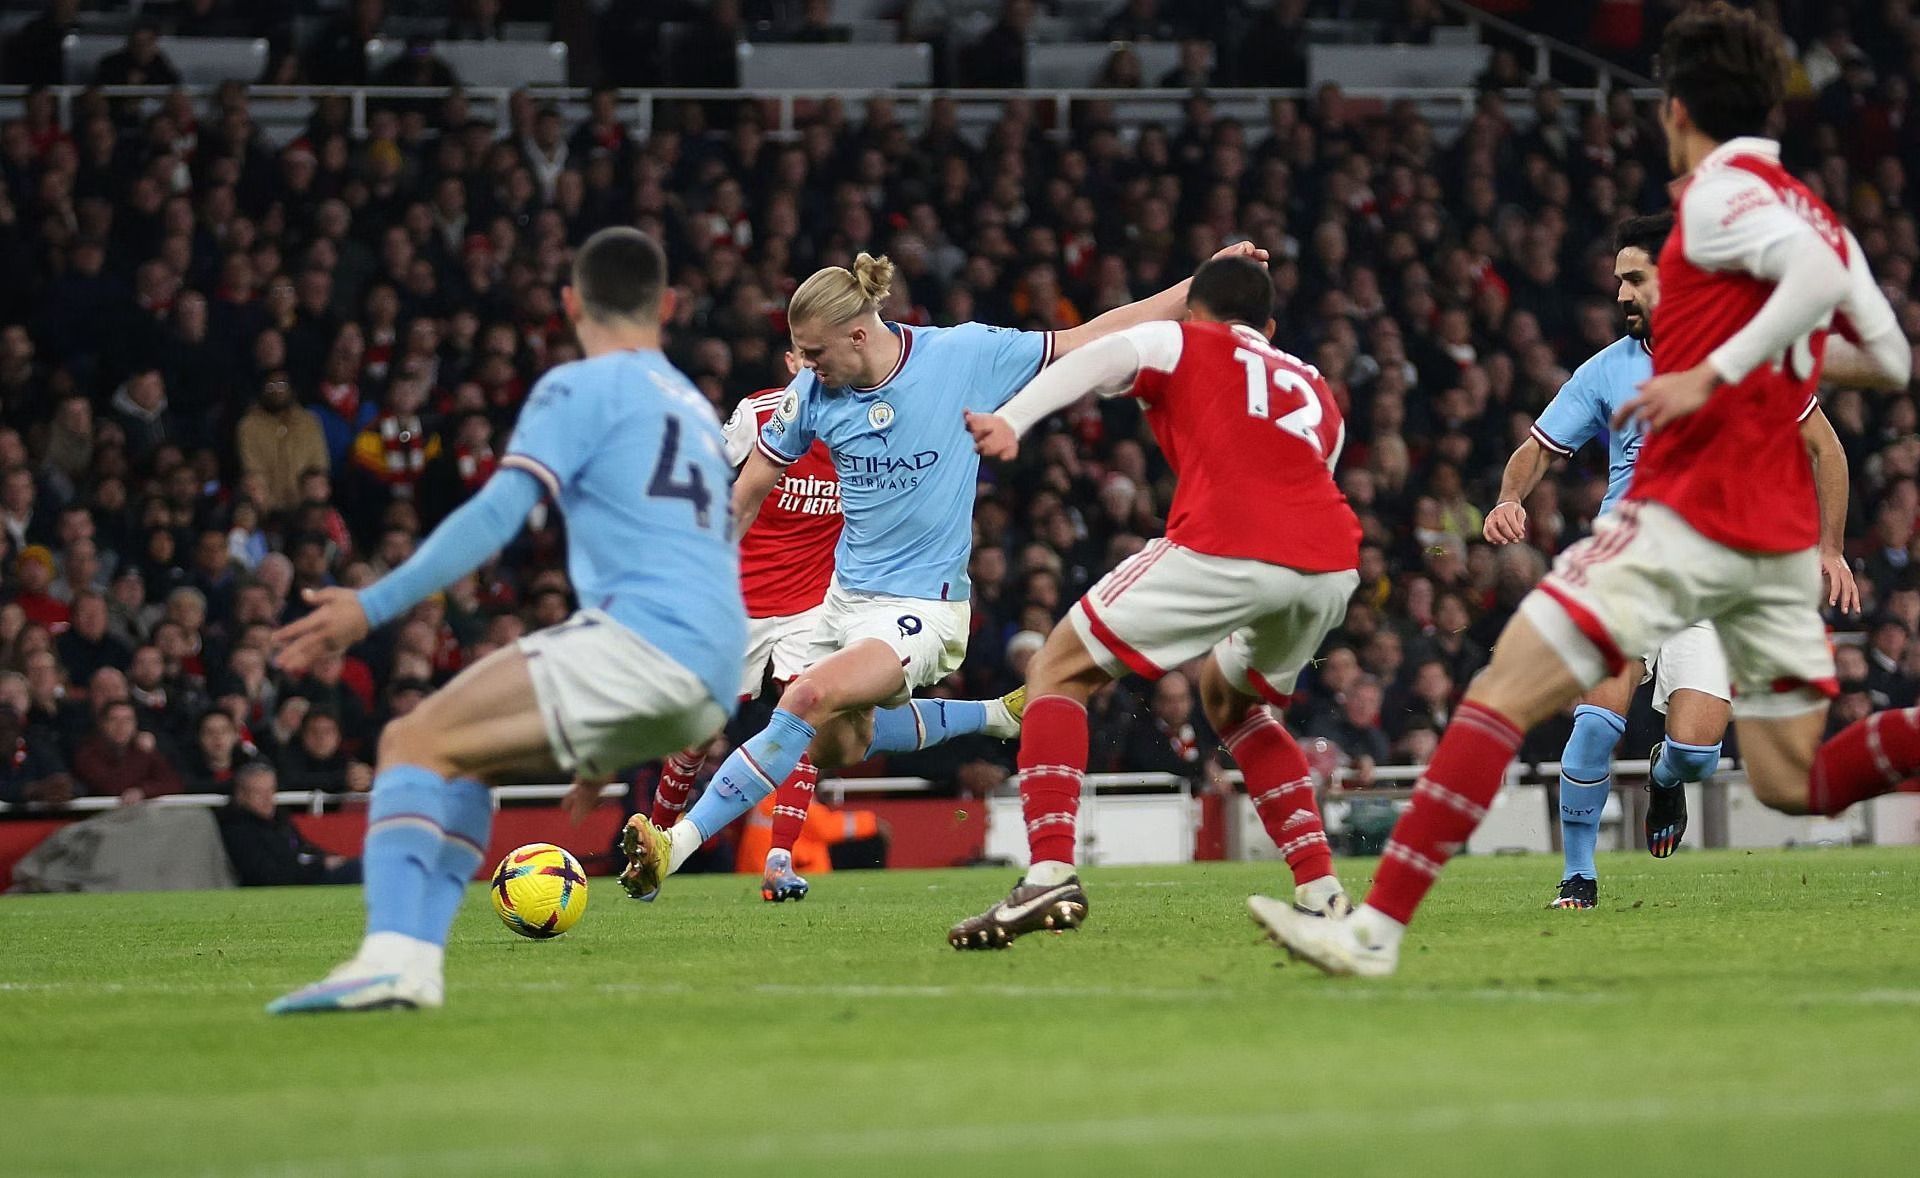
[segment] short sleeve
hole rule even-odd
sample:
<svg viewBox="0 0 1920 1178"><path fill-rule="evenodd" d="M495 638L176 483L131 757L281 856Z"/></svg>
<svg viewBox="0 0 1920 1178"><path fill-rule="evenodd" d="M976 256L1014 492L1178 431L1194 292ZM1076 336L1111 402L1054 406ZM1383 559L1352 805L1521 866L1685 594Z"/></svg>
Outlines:
<svg viewBox="0 0 1920 1178"><path fill-rule="evenodd" d="M1787 208L1770 185L1754 174L1737 167L1721 167L1691 184L1684 193L1680 205L1686 258L1704 270L1745 272L1761 278L1777 279L1785 260L1784 246L1818 231L1807 221Z"/></svg>
<svg viewBox="0 0 1920 1178"><path fill-rule="evenodd" d="M758 435L758 448L765 457L781 466L790 465L806 454L815 440L812 422L813 392L817 387L817 381L807 372L794 378L784 391L773 413Z"/></svg>
<svg viewBox="0 0 1920 1178"><path fill-rule="evenodd" d="M592 419L589 390L578 387L568 365L545 374L535 385L520 414L501 467L526 471L537 479L549 495L558 498L562 487L574 477L591 453L586 440L596 438L600 432Z"/></svg>
<svg viewBox="0 0 1920 1178"><path fill-rule="evenodd" d="M722 430L727 460L734 467L740 467L752 452L758 435L757 414L754 409L752 396L741 400L722 426Z"/></svg>
<svg viewBox="0 0 1920 1178"><path fill-rule="evenodd" d="M969 324L959 329L975 337L968 342L981 351L974 367L976 386L970 400L977 400L981 409L997 411L1052 361L1054 353L1054 333L1021 331L1016 329Z"/></svg>
<svg viewBox="0 0 1920 1178"><path fill-rule="evenodd" d="M1584 444L1606 428L1604 405L1596 387L1591 362L1577 369L1537 418L1530 435L1547 450L1562 457L1569 457Z"/></svg>

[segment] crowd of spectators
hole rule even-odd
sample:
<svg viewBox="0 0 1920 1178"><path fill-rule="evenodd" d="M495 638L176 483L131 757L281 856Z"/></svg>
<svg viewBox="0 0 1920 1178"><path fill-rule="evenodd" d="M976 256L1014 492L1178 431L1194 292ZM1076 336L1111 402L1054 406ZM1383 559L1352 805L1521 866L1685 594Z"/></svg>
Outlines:
<svg viewBox="0 0 1920 1178"><path fill-rule="evenodd" d="M1574 365L1617 336L1609 231L1623 216L1664 206L1667 169L1653 109L1621 92L1590 108L1542 85L1522 114L1489 92L1457 134L1439 135L1413 102L1360 103L1327 86L1309 100L1274 99L1259 122L1233 121L1197 92L1176 125L1120 125L1107 103L1078 103L1070 135L1049 134L1032 102L1005 101L985 138L963 135L954 99L934 100L927 126L908 127L888 100L807 105L796 138L771 136L759 104L661 103L650 137L637 139L609 90L574 124L527 92L514 95L504 135L456 94L374 107L355 135L346 98L319 100L303 134L277 147L256 128L245 85L137 104L83 92L62 110L44 89L0 126L0 660L0 801L227 790L249 760L271 761L283 789L365 790L378 729L481 655L569 613L561 521L543 508L501 557L349 653L292 678L272 668L269 634L302 610L301 590L377 578L491 474L532 381L578 353L556 299L572 248L600 226L634 223L665 243L677 292L668 350L724 415L742 395L783 382L784 301L802 276L870 249L899 266L887 316L904 323L1064 328L1175 282L1224 243L1246 236L1272 252L1281 344L1318 365L1346 407L1349 439L1338 477L1365 524L1361 587L1288 716L1322 766L1421 762L1505 619L1554 554L1587 530L1605 485L1598 446L1543 483L1530 502L1530 542L1496 550L1479 537L1501 464ZM983 469L975 519L973 634L967 664L939 690L984 697L1012 687L1043 636L1085 587L1160 531L1173 487L1132 403L1080 406L1033 438L1017 464ZM1833 34L1798 42L1806 90L1786 114L1786 160L1853 225L1911 337L1920 337L1915 193L1907 175L1920 143L1903 63L1919 42L1909 3L1879 5L1871 52ZM1866 642L1842 649L1839 719L1920 696L1920 415L1911 389L1885 395L1834 390L1826 405L1853 467L1852 547L1867 604ZM1188 674L1098 697L1093 768L1209 773L1222 756L1197 711ZM1000 781L1010 750L973 740L888 765L974 790Z"/></svg>

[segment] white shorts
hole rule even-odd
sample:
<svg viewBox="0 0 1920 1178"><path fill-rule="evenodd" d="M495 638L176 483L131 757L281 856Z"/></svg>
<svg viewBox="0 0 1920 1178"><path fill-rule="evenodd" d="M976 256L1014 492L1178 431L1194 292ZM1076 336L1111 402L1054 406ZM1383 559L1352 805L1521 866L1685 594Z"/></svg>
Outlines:
<svg viewBox="0 0 1920 1178"><path fill-rule="evenodd" d="M1731 677L1726 656L1712 622L1704 620L1694 623L1665 641L1645 659L1647 670L1642 682L1652 681L1655 685L1652 705L1657 712L1666 714L1669 697L1678 689L1694 690L1724 700L1732 700Z"/></svg>
<svg viewBox="0 0 1920 1178"><path fill-rule="evenodd" d="M1736 715L1761 718L1800 715L1819 706L1837 691L1832 651L1817 607L1821 574L1816 550L1756 554L1730 548L1703 537L1669 507L1649 501L1629 501L1599 521L1592 536L1567 550L1520 608L1588 688L1623 666L1622 651L1654 650L1701 619L1713 622L1727 661Z"/></svg>
<svg viewBox="0 0 1920 1178"><path fill-rule="evenodd" d="M835 577L817 614L805 662L807 667L863 639L875 639L887 645L898 655L905 675L903 689L879 706L897 706L905 702L913 690L933 685L959 668L965 657L970 625L969 602L917 599L843 588Z"/></svg>
<svg viewBox="0 0 1920 1178"><path fill-rule="evenodd" d="M599 609L579 610L562 624L521 637L517 645L525 655L553 754L562 771L583 776L608 775L626 765L651 760L705 741L726 722L727 713L697 676Z"/></svg>
<svg viewBox="0 0 1920 1178"><path fill-rule="evenodd" d="M1131 672L1155 679L1174 666L1212 650L1231 684L1284 707L1302 668L1313 658L1325 636L1342 622L1359 579L1357 572L1307 573L1259 561L1202 554L1161 539L1154 541L1099 580L1067 615L1085 646L1102 668L1117 679Z"/></svg>
<svg viewBox="0 0 1920 1178"><path fill-rule="evenodd" d="M740 694L744 700L758 696L769 673L776 683L785 683L798 676L807 664L811 638L824 607L816 607L795 615L748 619L749 639Z"/></svg>

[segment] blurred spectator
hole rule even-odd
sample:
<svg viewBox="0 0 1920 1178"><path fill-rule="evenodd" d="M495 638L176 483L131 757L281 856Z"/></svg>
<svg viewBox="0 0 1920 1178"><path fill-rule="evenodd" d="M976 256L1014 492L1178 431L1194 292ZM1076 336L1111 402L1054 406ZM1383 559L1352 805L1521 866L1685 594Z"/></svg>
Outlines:
<svg viewBox="0 0 1920 1178"><path fill-rule="evenodd" d="M332 792L364 792L371 787L371 769L367 764L350 759L343 747L339 716L322 707L309 707L303 712L295 737L283 747L279 759L279 772L287 789Z"/></svg>
<svg viewBox="0 0 1920 1178"><path fill-rule="evenodd" d="M27 621L54 630L64 627L68 620L68 607L50 591L53 582L54 562L52 553L43 545L26 546L15 560L15 571L18 587L13 596L13 603L20 607Z"/></svg>
<svg viewBox="0 0 1920 1178"><path fill-rule="evenodd" d="M0 751L7 753L0 765L0 802L11 803L32 802L59 804L69 800L74 792L74 784L58 754L58 742L35 730L29 718L31 706L29 686L25 676L12 671L0 673Z"/></svg>
<svg viewBox="0 0 1920 1178"><path fill-rule="evenodd" d="M296 404L292 385L285 371L276 370L267 374L261 385L259 398L240 420L236 433L237 456L242 473L260 479L261 506L271 513L287 510L301 502L300 481L302 474L311 469L327 469L331 463L326 440L317 417Z"/></svg>
<svg viewBox="0 0 1920 1178"><path fill-rule="evenodd" d="M123 699L110 701L97 707L95 728L75 749L72 770L74 779L86 793L96 796L115 796L127 805L182 790L178 774L165 756L160 753L155 735L139 730L134 704Z"/></svg>
<svg viewBox="0 0 1920 1178"><path fill-rule="evenodd" d="M217 812L221 837L241 886L282 886L324 884L358 884L361 878L360 863L354 858L332 854L308 841L278 808L275 799L278 785L273 767L257 760L243 765L234 777L231 803Z"/></svg>
<svg viewBox="0 0 1920 1178"><path fill-rule="evenodd" d="M1196 779L1205 771L1207 757L1212 743L1196 705L1190 681L1181 671L1170 671L1153 684L1148 715L1129 726L1120 761L1129 771L1169 773Z"/></svg>
<svg viewBox="0 0 1920 1178"><path fill-rule="evenodd" d="M1035 13L1034 0L1002 0L998 21L962 53L962 74L965 84L978 87L1017 88L1025 85L1025 51Z"/></svg>
<svg viewBox="0 0 1920 1178"><path fill-rule="evenodd" d="M155 21L143 19L135 23L123 48L103 57L96 66L93 82L101 86L172 86L180 84L180 75L158 46L159 26Z"/></svg>
<svg viewBox="0 0 1920 1178"><path fill-rule="evenodd" d="M75 594L70 607L71 626L54 640L59 660L70 678L77 681L90 679L102 666L123 669L131 662L131 648L119 638L108 632L108 609L105 597L89 589Z"/></svg>
<svg viewBox="0 0 1920 1178"><path fill-rule="evenodd" d="M18 85L57 85L62 82L63 44L65 36L79 31L77 16L80 6L79 0L48 0L42 13L21 27L6 41L3 54L6 82Z"/></svg>
<svg viewBox="0 0 1920 1178"><path fill-rule="evenodd" d="M1383 697L1381 685L1371 676L1362 675L1341 697L1337 713L1317 719L1308 729L1308 735L1329 740L1350 758L1364 777L1373 766L1389 763L1391 755L1387 734L1383 731L1381 712Z"/></svg>

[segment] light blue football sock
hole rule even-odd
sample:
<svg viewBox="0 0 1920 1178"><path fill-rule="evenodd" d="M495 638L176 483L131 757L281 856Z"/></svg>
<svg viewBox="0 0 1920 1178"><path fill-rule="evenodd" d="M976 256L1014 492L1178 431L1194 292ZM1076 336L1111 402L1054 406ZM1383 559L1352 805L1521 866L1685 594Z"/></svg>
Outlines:
<svg viewBox="0 0 1920 1178"><path fill-rule="evenodd" d="M686 816L705 841L759 803L795 770L817 731L792 712L776 708L764 730L746 741L727 758Z"/></svg>
<svg viewBox="0 0 1920 1178"><path fill-rule="evenodd" d="M955 701L940 699L913 699L905 706L875 711L873 740L866 752L867 758L886 753L920 751L956 737L981 732L987 724L987 703L983 701Z"/></svg>
<svg viewBox="0 0 1920 1178"><path fill-rule="evenodd" d="M1611 785L1611 762L1613 751L1625 729L1625 717L1593 705L1580 705L1574 712L1574 728L1563 753L1560 781L1560 816L1565 864L1562 878L1578 875L1597 880L1594 858L1599 826Z"/></svg>
<svg viewBox="0 0 1920 1178"><path fill-rule="evenodd" d="M1661 755L1652 767L1650 775L1654 786L1665 788L1706 780L1717 769L1722 747L1720 743L1709 745L1693 745L1669 739L1663 743Z"/></svg>
<svg viewBox="0 0 1920 1178"><path fill-rule="evenodd" d="M444 946L453 920L466 896L468 885L484 859L493 817L491 791L483 784L471 778L458 778L447 784L444 796L444 835L434 868L429 872L421 906L420 938Z"/></svg>
<svg viewBox="0 0 1920 1178"><path fill-rule="evenodd" d="M423 913L430 878L437 870L443 842L447 786L440 776L420 766L402 764L381 769L373 783L362 857L368 935L386 931L425 940Z"/></svg>

